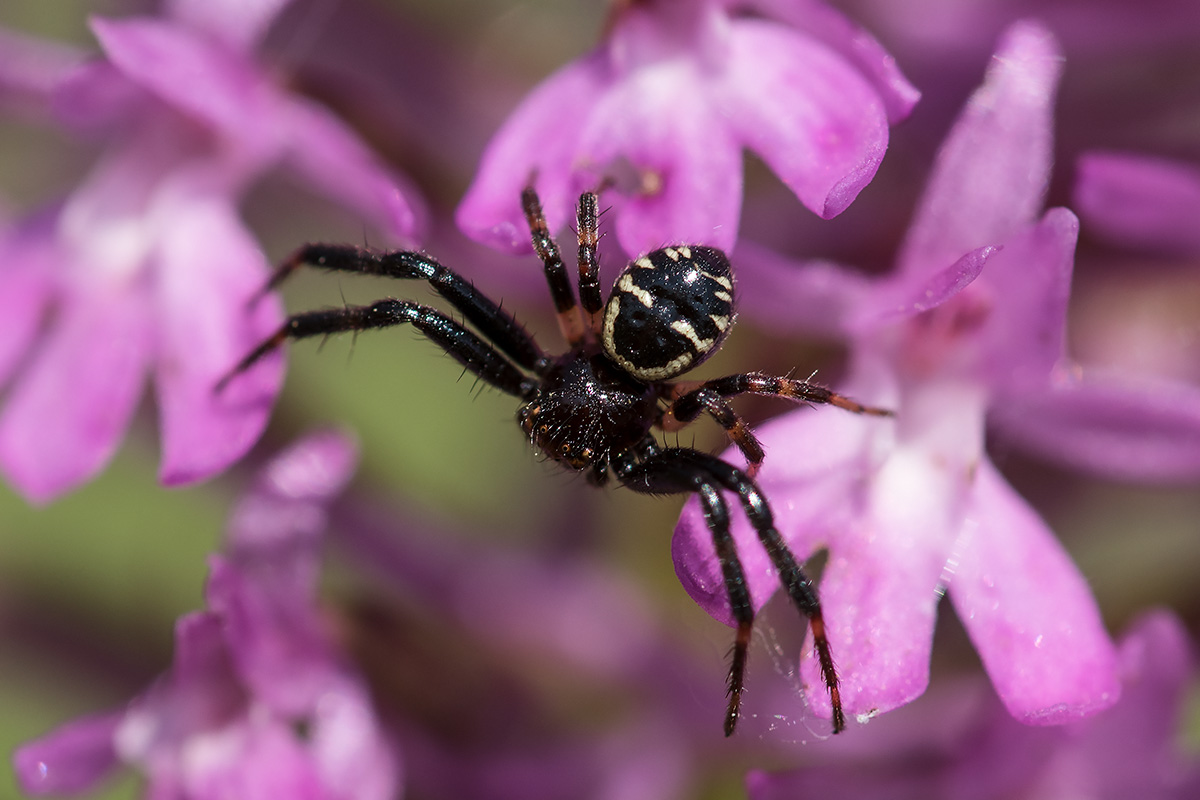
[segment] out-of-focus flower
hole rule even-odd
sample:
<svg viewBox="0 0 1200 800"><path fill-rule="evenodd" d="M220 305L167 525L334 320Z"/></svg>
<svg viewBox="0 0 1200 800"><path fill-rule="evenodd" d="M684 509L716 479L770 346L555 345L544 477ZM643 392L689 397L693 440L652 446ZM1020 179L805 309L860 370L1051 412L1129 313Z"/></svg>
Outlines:
<svg viewBox="0 0 1200 800"><path fill-rule="evenodd" d="M704 242L728 249L735 243L742 196L742 148L753 150L816 213L827 218L843 211L875 174L887 146L888 124L906 116L918 96L876 41L823 4L804 3L804 9L776 15L783 3L763 2L751 7L714 0L656 0L616 4L604 41L596 50L547 79L522 103L488 145L476 178L456 212L459 225L471 237L499 248L527 251L529 238L518 199L521 188L532 178L542 198L551 231L561 228L571 216L577 195L613 179L616 191L610 194L619 241L628 252L639 253L672 241Z"/></svg>
<svg viewBox="0 0 1200 800"><path fill-rule="evenodd" d="M926 690L937 601L947 591L1009 713L1030 724L1055 724L1087 716L1115 703L1120 692L1116 654L1086 582L1044 522L1005 481L984 452L985 423L1003 411L1006 431L1054 403L1075 404L1076 419L1059 423L1085 440L1088 430L1110 434L1121 453L1098 463L1102 468L1125 456L1126 467L1154 475L1173 458L1195 457L1198 426L1175 425L1177 453L1158 459L1143 445L1165 423L1152 398L1131 397L1114 414L1090 417L1064 349L1065 314L1078 224L1073 214L1058 207L1039 216L1052 153L1052 111L1061 58L1052 35L1027 21L1006 32L988 74L945 142L892 276L874 282L827 264L801 269L775 266L776 283L744 281L743 305L778 311L781 320L821 321L850 339L853 365L845 390L862 401L896 410L895 423L847 415L790 413L761 427L760 436L769 453L759 481L777 509L781 533L802 558L825 546L831 553L820 588L828 634L844 683L841 692L848 713L866 716L905 704ZM696 503L687 505L674 541L677 573L693 597L719 619L730 620L720 570ZM750 527L740 523L735 532L757 608L775 591L778 582ZM801 663L810 705L827 714L830 705L810 651ZM1152 443L1164 452L1172 444L1163 437Z"/></svg>
<svg viewBox="0 0 1200 800"><path fill-rule="evenodd" d="M1084 154L1078 161L1074 202L1085 222L1095 226L1098 234L1119 243L1158 253L1200 255L1200 168L1191 164L1131 153L1094 151Z"/></svg>
<svg viewBox="0 0 1200 800"><path fill-rule="evenodd" d="M1189 682L1195 676L1195 663L1190 641L1181 623L1167 611L1149 613L1135 623L1120 644L1119 667L1123 690L1120 703L1092 718L1056 728L1032 728L1015 723L991 697L973 693L969 715L947 713L939 718L925 715L924 727L906 725L902 744L874 753L868 769L862 762L828 764L782 773L753 772L746 778L751 800L837 796L899 800L1014 800L1055 797L1082 800L1123 800L1134 797L1150 800L1186 800L1200 795L1200 761L1181 752L1177 740ZM957 715L963 723L947 731L946 723ZM930 697L936 711L938 698Z"/></svg>
<svg viewBox="0 0 1200 800"><path fill-rule="evenodd" d="M389 800L397 795L400 769L395 750L376 718L365 684L330 640L315 602L321 540L327 519L326 505L340 492L355 469L354 447L341 435L321 433L299 443L270 464L257 485L244 498L232 517L225 556L213 556L206 594L208 609L181 617L176 628L176 653L171 669L123 709L71 723L15 751L14 764L23 790L38 795L87 792L123 762L145 774L148 797L211 798L233 797L264 800L286 797Z"/></svg>
<svg viewBox="0 0 1200 800"><path fill-rule="evenodd" d="M44 502L94 476L115 452L141 395L147 372L153 373L162 432L161 480L171 485L199 479L221 470L243 453L260 435L281 380L282 359L270 356L220 396L212 390L219 376L281 323L282 312L275 297L247 309L247 302L265 283L269 264L237 213L238 198L264 171L282 164L323 193L351 207L397 238L406 239L418 228L418 211L397 177L388 173L353 132L327 110L281 89L253 58L252 47L283 4L278 0L222 5L218 15L196 0L178 0L170 5L174 18L96 19L91 24L106 57L47 84L51 104L67 124L106 137L106 150L91 173L62 203L19 222L3 242L5 257L0 268L0 312L8 316L0 334L0 384L12 382L0 419L0 469L28 498Z"/></svg>

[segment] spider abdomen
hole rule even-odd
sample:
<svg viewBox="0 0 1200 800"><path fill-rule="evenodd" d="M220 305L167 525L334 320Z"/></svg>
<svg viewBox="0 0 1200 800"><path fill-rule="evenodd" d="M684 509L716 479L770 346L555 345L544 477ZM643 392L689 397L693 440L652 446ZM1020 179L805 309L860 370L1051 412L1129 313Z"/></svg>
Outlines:
<svg viewBox="0 0 1200 800"><path fill-rule="evenodd" d="M583 470L594 464L607 462L611 455L632 447L644 439L656 419L657 395L650 385L633 379L612 365L601 353L590 356L576 352L566 356L546 375L538 394L518 410L518 420L532 442L551 458L575 470Z"/></svg>
<svg viewBox="0 0 1200 800"><path fill-rule="evenodd" d="M704 246L675 246L654 251L631 263L619 276L604 311L601 341L606 354L626 371L640 380L659 381L675 377L695 367L718 349L734 321L734 281L729 261L722 251Z"/></svg>

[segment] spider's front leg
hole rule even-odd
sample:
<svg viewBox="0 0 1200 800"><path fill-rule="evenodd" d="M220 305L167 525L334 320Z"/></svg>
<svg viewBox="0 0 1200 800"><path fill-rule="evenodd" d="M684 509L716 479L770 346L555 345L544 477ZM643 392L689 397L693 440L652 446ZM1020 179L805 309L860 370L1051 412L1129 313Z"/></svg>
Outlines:
<svg viewBox="0 0 1200 800"><path fill-rule="evenodd" d="M539 346L515 318L461 276L428 255L413 251L378 251L351 245L314 243L301 246L277 268L258 296L277 288L300 267L310 265L325 270L406 280L424 280L456 309L492 343L522 368L534 371L542 370L548 363Z"/></svg>
<svg viewBox="0 0 1200 800"><path fill-rule="evenodd" d="M889 417L894 415L890 410L865 405L822 386L795 379L754 372L731 375L699 383L680 383L672 385L668 398L669 404L663 411L657 423L664 431L678 431L693 421L702 413L707 413L725 430L728 437L742 452L748 463L747 472L752 477L757 474L765 455L761 444L729 402L729 398L745 394L754 394L788 399L801 403L830 405L862 415Z"/></svg>
<svg viewBox="0 0 1200 800"><path fill-rule="evenodd" d="M386 299L367 306L354 306L301 313L289 317L276 332L248 354L216 384L215 391L220 392L232 380L264 356L280 347L285 341L350 331L362 331L411 324L477 377L508 394L527 400L536 392L537 380L528 377L492 346L473 332L436 309L404 300Z"/></svg>
<svg viewBox="0 0 1200 800"><path fill-rule="evenodd" d="M814 586L782 539L774 525L773 516L765 498L751 478L742 471L714 456L688 448L671 448L661 451L652 443L643 447L642 460L620 459L613 464L621 484L639 493L654 494L697 493L705 520L712 536L736 628L729 677L729 700L724 727L727 736L733 734L739 717L751 633L755 614L744 573L730 529L728 509L720 493L721 488L737 493L749 520L779 574L780 582L797 610L807 618L821 670L831 700L833 733L840 733L846 725L840 697L839 682L826 632L823 614Z"/></svg>

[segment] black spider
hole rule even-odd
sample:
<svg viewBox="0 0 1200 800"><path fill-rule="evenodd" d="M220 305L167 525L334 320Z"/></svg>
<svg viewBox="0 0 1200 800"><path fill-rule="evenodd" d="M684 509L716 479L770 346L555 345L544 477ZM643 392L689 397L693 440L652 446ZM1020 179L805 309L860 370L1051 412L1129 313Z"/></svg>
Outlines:
<svg viewBox="0 0 1200 800"><path fill-rule="evenodd" d="M568 469L584 472L591 483L602 486L612 475L620 485L645 494L697 493L715 545L737 630L728 680L729 701L723 729L731 736L738 720L754 611L730 527L723 489L737 494L795 607L808 618L823 677L832 700L834 733L845 729L837 677L815 588L776 530L770 508L753 478L764 457L762 446L729 403L731 397L748 393L776 396L806 403L831 404L860 414L888 415L808 382L758 373L737 374L701 382L670 382L716 353L734 321L734 280L728 259L720 250L695 244L661 248L633 261L620 274L606 304L602 300L597 261L598 222L597 195L584 193L578 208L579 304L533 188L526 188L521 200L569 348L563 355L548 355L512 316L454 272L421 252L377 252L349 245L312 244L304 246L278 268L263 291L273 289L300 265L394 278L425 280L473 325L478 334L439 310L410 301L388 298L371 304L296 314L231 370L216 390L287 340L410 323L478 378L523 401L516 418L532 443ZM661 446L651 430L677 431L704 413L721 425L749 462L745 471L695 448Z"/></svg>

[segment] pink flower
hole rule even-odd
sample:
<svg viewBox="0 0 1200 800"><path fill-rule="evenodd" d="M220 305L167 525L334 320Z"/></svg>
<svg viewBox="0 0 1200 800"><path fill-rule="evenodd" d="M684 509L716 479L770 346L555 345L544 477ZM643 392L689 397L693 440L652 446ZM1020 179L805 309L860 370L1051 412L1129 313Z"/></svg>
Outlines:
<svg viewBox="0 0 1200 800"><path fill-rule="evenodd" d="M274 297L247 310L247 301L266 281L269 264L237 212L238 198L259 175L278 164L288 166L325 194L355 209L398 237L408 237L417 227L418 210L354 134L328 111L281 90L252 58L251 48L279 10L280 0L221 5L229 13L213 14L199 0L176 0L173 19L92 20L106 60L86 65L68 78L55 81L51 103L71 125L106 137L106 149L89 176L60 204L28 218L3 239L7 254L0 268L0 310L7 322L0 332L0 384L12 382L0 418L0 471L31 500L45 502L95 476L115 452L141 397L147 374L153 375L162 433L161 480L172 485L207 477L240 457L262 432L282 378L281 358L269 358L219 397L211 389L221 373L280 324L283 312Z"/></svg>
<svg viewBox="0 0 1200 800"><path fill-rule="evenodd" d="M123 709L73 722L15 751L14 765L23 790L31 794L73 794L90 790L123 762L145 774L148 797L276 799L282 797L352 800L391 800L399 789L399 767L393 747L376 718L366 685L327 636L315 599L321 541L328 503L340 493L355 466L354 447L339 435L312 435L277 458L234 512L225 556L213 556L206 594L209 608L181 618L176 627L176 650L172 668Z"/></svg>
<svg viewBox="0 0 1200 800"><path fill-rule="evenodd" d="M895 740L874 752L868 767L855 759L781 773L752 772L746 779L751 800L849 795L862 800L909 798L928 800L1016 800L1067 796L1081 800L1124 800L1135 797L1157 800L1187 800L1200 794L1200 761L1181 752L1175 741L1189 683L1195 676L1195 662L1188 636L1179 620L1165 610L1143 615L1124 638L1118 654L1123 693L1120 703L1089 719L1056 728L1029 728L1015 723L989 696L978 690L933 707L940 716L894 721L903 728L888 728Z"/></svg>
<svg viewBox="0 0 1200 800"><path fill-rule="evenodd" d="M1093 151L1080 158L1074 199L1085 221L1095 225L1100 235L1119 243L1156 252L1189 255L1200 254L1200 166L1132 153Z"/></svg>
<svg viewBox="0 0 1200 800"><path fill-rule="evenodd" d="M769 1L751 7L712 0L656 0L617 5L602 45L546 80L521 104L489 144L476 177L456 213L460 228L477 240L500 248L527 251L530 240L518 200L520 189L533 177L553 231L570 220L579 192L615 179L617 192L605 196L615 206L614 225L620 243L630 253L640 253L668 242L689 241L731 248L736 239L742 192L742 150L747 147L764 160L810 209L826 219L843 211L875 174L887 146L889 122L905 118L918 96L876 41L823 4L808 2L800 9Z"/></svg>
<svg viewBox="0 0 1200 800"><path fill-rule="evenodd" d="M895 422L845 415L793 412L764 425L758 432L769 453L759 481L776 509L781 532L800 558L827 547L830 554L820 592L847 713L865 717L904 705L926 690L937 601L947 592L1009 713L1030 724L1055 724L1088 716L1115 703L1120 693L1117 656L1086 582L1046 525L994 468L983 446L989 421L1005 433L1047 426L1039 415L1057 407L1058 442L1085 447L1089 437L1105 433L1120 455L1150 473L1170 466L1147 450L1145 438L1170 425L1154 397L1127 396L1117 411L1087 414L1089 397L1118 395L1118 389L1081 379L1065 355L1065 315L1078 223L1066 208L1039 212L1050 169L1053 101L1061 60L1054 38L1037 24L1019 23L1006 32L982 87L975 93L945 142L892 276L874 282L826 263L798 269L763 258L743 285L743 308L839 330L852 342L852 373L843 391L865 402L895 410ZM696 503L687 505L673 541L677 572L691 595L718 619L730 620L719 569ZM755 605L762 607L778 583L747 525L736 530ZM814 656L806 651L801 662L809 702L820 714L830 712ZM1180 459L1195 448L1198 425L1177 424L1172 429ZM1172 447L1164 435L1152 441L1161 451Z"/></svg>

